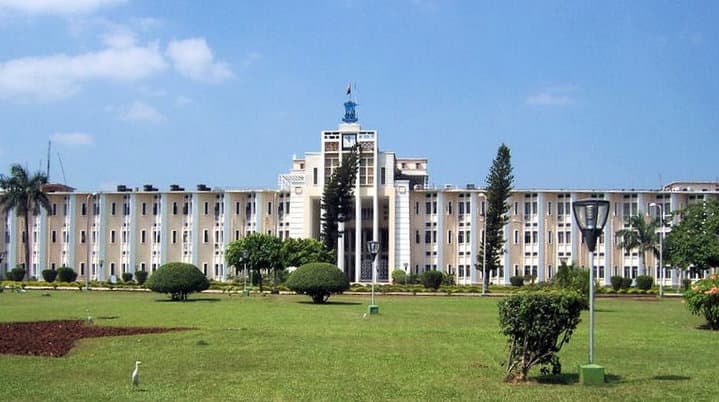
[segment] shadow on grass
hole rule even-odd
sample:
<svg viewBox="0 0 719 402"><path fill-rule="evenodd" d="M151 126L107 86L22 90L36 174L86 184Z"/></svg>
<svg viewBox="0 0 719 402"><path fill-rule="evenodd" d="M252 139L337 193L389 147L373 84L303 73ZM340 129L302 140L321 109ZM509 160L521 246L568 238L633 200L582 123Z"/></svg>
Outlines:
<svg viewBox="0 0 719 402"><path fill-rule="evenodd" d="M357 302L337 301L328 301L322 304L317 304L318 305L337 305L335 306L360 305L365 303ZM299 301L296 303L303 304L315 304L311 301L308 300L304 301Z"/></svg>
<svg viewBox="0 0 719 402"><path fill-rule="evenodd" d="M704 323L704 324L699 325L695 327L697 329L702 330L706 330L713 331L718 329L713 329L708 323Z"/></svg>
<svg viewBox="0 0 719 402"><path fill-rule="evenodd" d="M653 379L657 380L666 381L686 381L691 379L691 377L678 375L658 375L653 377Z"/></svg>
<svg viewBox="0 0 719 402"><path fill-rule="evenodd" d="M212 303L221 301L221 299L219 298L191 298L184 301L177 301L169 299L158 299L155 301L160 302L165 302L183 304L181 303L202 302L208 302Z"/></svg>
<svg viewBox="0 0 719 402"><path fill-rule="evenodd" d="M556 385L571 385L579 383L579 373L567 373L565 374L541 376L536 378L537 383L541 384ZM621 382L621 377L616 375L606 374L605 377L605 384L616 384Z"/></svg>
<svg viewBox="0 0 719 402"><path fill-rule="evenodd" d="M112 320L117 319L120 317L118 316L98 316L97 319L100 320Z"/></svg>

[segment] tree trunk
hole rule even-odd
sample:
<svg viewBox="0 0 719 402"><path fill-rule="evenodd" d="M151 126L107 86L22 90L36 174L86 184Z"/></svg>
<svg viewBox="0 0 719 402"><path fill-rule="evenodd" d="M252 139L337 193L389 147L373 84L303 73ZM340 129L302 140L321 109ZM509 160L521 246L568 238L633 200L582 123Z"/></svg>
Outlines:
<svg viewBox="0 0 719 402"><path fill-rule="evenodd" d="M25 280L28 280L30 276L30 270L31 264L30 257L31 259L30 252L30 242L29 227L30 229L29 220L29 213L27 210L24 214L25 234L24 250L25 252Z"/></svg>

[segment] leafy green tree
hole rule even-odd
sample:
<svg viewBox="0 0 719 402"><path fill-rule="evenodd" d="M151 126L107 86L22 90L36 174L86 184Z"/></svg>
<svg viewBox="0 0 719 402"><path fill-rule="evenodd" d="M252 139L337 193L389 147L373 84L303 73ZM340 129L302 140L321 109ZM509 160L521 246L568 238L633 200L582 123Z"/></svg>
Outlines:
<svg viewBox="0 0 719 402"><path fill-rule="evenodd" d="M191 264L178 262L172 262L163 265L154 272L145 283L147 288L151 289L154 292L170 294L173 301L183 301L187 300L188 295L194 292L200 292L209 288L209 282L205 275L195 266Z"/></svg>
<svg viewBox="0 0 719 402"><path fill-rule="evenodd" d="M309 263L301 266L291 274L286 282L286 286L290 289L298 293L307 295L311 297L314 303L319 304L325 303L331 294L337 294L349 289L350 285L348 280L343 272L336 266L330 263Z"/></svg>
<svg viewBox="0 0 719 402"><path fill-rule="evenodd" d="M356 145L343 155L341 165L336 168L326 182L322 198L321 205L323 210L322 221L322 239L327 249L332 250L336 249L338 234L338 222L341 216L345 220L350 218L354 196L354 192L359 164L359 147Z"/></svg>
<svg viewBox="0 0 719 402"><path fill-rule="evenodd" d="M719 201L708 201L701 203L693 204L678 212L681 219L678 225L673 226L671 231L667 236L664 246L670 261L673 265L685 270L691 267L698 270L703 270L719 266Z"/></svg>
<svg viewBox="0 0 719 402"><path fill-rule="evenodd" d="M507 201L511 194L514 180L510 149L503 143L498 150L486 180L486 197L487 209L485 219L485 242L480 249L478 261L482 265L482 253L485 252L487 276L483 277L484 286L487 286L488 276L502 267L501 259L503 252L504 238L503 233L505 225L508 219L509 204Z"/></svg>
<svg viewBox="0 0 719 402"><path fill-rule="evenodd" d="M629 218L630 228L618 230L616 234L619 239L617 246L629 252L637 248L639 256L639 275L645 275L646 257L646 253L650 252L659 257L659 234L656 233L660 223L657 219L648 223L641 215L636 215Z"/></svg>
<svg viewBox="0 0 719 402"><path fill-rule="evenodd" d="M25 260L25 277L27 278L30 273L32 265L29 240L30 226L29 218L31 214L34 216L38 216L43 208L49 213L51 209L47 195L43 191L43 185L47 183L47 176L39 172L30 175L28 171L19 164L12 164L10 172L10 176L0 175L0 189L2 189L2 194L0 194L0 206L4 213L8 213L11 209L15 210L17 216L23 218L25 228L22 239L24 247Z"/></svg>
<svg viewBox="0 0 719 402"><path fill-rule="evenodd" d="M578 293L571 291L541 291L539 292L522 292L511 296L499 302L499 320L502 333L508 337L509 354L505 363L506 369L505 382L523 382L528 380L528 371L537 364L543 366L541 370L542 374L561 374L561 366L558 354L564 344L568 343L579 322L584 303L583 299Z"/></svg>
<svg viewBox="0 0 719 402"><path fill-rule="evenodd" d="M281 253L284 267L298 267L305 264L315 262L325 262L332 263L334 260L332 252L327 249L324 243L318 240L310 238L297 239L289 238L282 241Z"/></svg>
<svg viewBox="0 0 719 402"><path fill-rule="evenodd" d="M246 264L248 270L254 271L260 285L260 291L262 291L262 271L264 270L270 273L283 269L282 248L282 241L277 237L272 235L255 233L243 238L228 244L225 255L226 261L228 266L233 266L240 270L244 269ZM247 260L243 259L243 251L247 250ZM276 291L276 281L273 279L273 291Z"/></svg>

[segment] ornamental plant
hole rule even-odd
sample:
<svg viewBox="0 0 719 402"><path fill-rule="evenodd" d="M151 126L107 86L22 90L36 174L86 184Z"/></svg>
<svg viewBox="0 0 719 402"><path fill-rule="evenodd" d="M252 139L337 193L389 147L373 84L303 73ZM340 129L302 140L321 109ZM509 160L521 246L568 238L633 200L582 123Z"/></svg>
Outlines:
<svg viewBox="0 0 719 402"><path fill-rule="evenodd" d="M57 269L57 282L65 282L67 283L76 281L78 275L72 268L63 266Z"/></svg>
<svg viewBox="0 0 719 402"><path fill-rule="evenodd" d="M148 279L145 286L154 292L170 294L172 301L183 301L187 300L188 295L194 292L200 292L209 288L209 281L201 271L196 266L187 263L173 262L164 265L157 269Z"/></svg>
<svg viewBox="0 0 719 402"><path fill-rule="evenodd" d="M542 374L558 374L562 371L558 354L563 345L568 343L580 320L580 315L584 305L584 298L575 291L560 290L527 292L522 291L507 298L498 303L501 332L508 337L508 357L505 363L506 369L505 382L527 382L529 369L540 364Z"/></svg>
<svg viewBox="0 0 719 402"><path fill-rule="evenodd" d="M315 304L321 304L326 302L331 294L339 294L350 288L349 281L343 272L335 265L328 263L309 263L301 266L298 269L291 273L285 284L288 288L297 293L309 295Z"/></svg>
<svg viewBox="0 0 719 402"><path fill-rule="evenodd" d="M719 329L719 274L715 274L696 282L691 287L691 289L685 292L684 297L687 305L692 314L697 315L703 315L707 321L707 325L713 330Z"/></svg>

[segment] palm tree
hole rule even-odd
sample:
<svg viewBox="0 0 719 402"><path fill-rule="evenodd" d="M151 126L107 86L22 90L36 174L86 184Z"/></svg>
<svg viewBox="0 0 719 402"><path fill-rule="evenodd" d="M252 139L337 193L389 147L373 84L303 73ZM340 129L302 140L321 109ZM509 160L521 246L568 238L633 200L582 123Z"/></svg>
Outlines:
<svg viewBox="0 0 719 402"><path fill-rule="evenodd" d="M659 255L658 245L659 241L657 230L660 224L658 220L654 220L648 223L645 220L641 215L636 215L629 218L630 228L618 230L615 235L619 238L617 246L624 249L628 252L637 248L639 256L639 275L645 275L646 255L647 252L652 252L655 256Z"/></svg>
<svg viewBox="0 0 719 402"><path fill-rule="evenodd" d="M24 221L25 230L23 236L23 240L25 255L25 263L26 279L29 277L31 264L30 244L29 243L30 224L29 219L30 214L36 216L40 214L42 207L50 213L50 204L47 195L42 191L42 186L47 183L47 176L40 172L29 175L27 170L18 164L12 164L10 171L10 176L0 175L0 187L3 191L0 195L0 207L6 215L13 208L17 216L22 216Z"/></svg>

